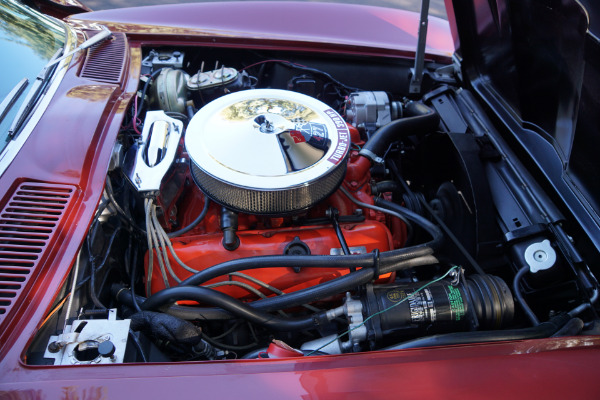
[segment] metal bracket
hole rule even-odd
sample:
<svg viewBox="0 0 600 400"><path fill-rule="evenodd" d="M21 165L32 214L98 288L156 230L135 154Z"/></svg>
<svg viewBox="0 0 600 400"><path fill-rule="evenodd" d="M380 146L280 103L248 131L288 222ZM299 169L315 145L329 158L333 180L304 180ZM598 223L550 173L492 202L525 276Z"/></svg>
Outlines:
<svg viewBox="0 0 600 400"><path fill-rule="evenodd" d="M108 364L123 363L131 320L116 320L116 309L110 309L107 319L85 320L75 320L72 325L66 325L63 335L51 336L43 358L54 359L54 365ZM113 349L112 354L101 355L100 347L103 342L112 343ZM80 356L82 347L87 351L86 358Z"/></svg>
<svg viewBox="0 0 600 400"><path fill-rule="evenodd" d="M417 47L415 57L415 64L411 71L412 75L409 87L409 93L414 94L420 94L421 90L424 67L424 60L428 23L428 17L430 0L422 0L420 17Z"/></svg>
<svg viewBox="0 0 600 400"><path fill-rule="evenodd" d="M144 123L144 128L141 137L141 141L130 148L125 157L123 168L124 173L139 192L148 192L153 193L160 190L162 180L173 163L184 128L182 122L173 118L169 117L162 111L148 111ZM161 123L168 128L168 133L164 136L157 137L156 140L152 140L153 125ZM144 158L149 149L156 151L158 145L160 148L160 157Z"/></svg>

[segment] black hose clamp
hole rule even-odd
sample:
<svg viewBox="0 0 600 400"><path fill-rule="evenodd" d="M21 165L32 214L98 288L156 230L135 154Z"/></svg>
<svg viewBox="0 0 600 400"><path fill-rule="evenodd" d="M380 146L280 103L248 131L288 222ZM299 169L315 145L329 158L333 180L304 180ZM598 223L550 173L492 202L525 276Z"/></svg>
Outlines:
<svg viewBox="0 0 600 400"><path fill-rule="evenodd" d="M380 274L380 252L377 248L371 253L373 254L373 258L374 264L373 263L374 275L374 280L378 279Z"/></svg>

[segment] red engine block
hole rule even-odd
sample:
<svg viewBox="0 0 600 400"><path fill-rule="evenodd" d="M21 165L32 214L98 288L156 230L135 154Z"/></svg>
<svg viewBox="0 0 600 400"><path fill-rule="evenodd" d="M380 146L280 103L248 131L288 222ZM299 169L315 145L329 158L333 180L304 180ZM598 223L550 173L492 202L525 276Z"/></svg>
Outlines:
<svg viewBox="0 0 600 400"><path fill-rule="evenodd" d="M308 246L312 255L342 254L338 238L331 224L327 223L316 226L293 226L291 218L271 218L240 214L237 235L240 241L239 247L233 251L226 251L222 244L223 235L219 226L220 206L212 204L207 215L199 226L184 236L172 239L173 246L179 258L188 266L199 271L223 262L246 257L284 254L285 249L293 240L300 240ZM405 226L397 219L391 220L383 214L363 207L361 212L366 219L361 222L340 224L347 244L353 252L385 251L401 246L405 239ZM240 271L282 291L289 292L309 287L349 273L348 269L302 268L298 273L291 268L271 268ZM365 203L373 204L370 186L369 162L354 151L349 156L347 173L343 185L359 200ZM335 207L341 216L353 214L358 207L338 190L326 200L311 209L307 214L307 218L324 218L328 207ZM186 226L200 213L204 202L202 193L193 185L184 193L178 214L182 226ZM239 299L254 300L257 296L238 286L227 285L216 289ZM164 283L155 257L150 287L153 293L164 289ZM223 276L205 284L234 280L248 284L269 296L272 292L243 278L235 276ZM180 267L169 253L170 263L175 274L182 280L189 277L191 273ZM353 141L360 139L352 127ZM169 276L169 284L176 285L176 281ZM148 260L146 256L146 280L148 275ZM380 279L385 280L394 278L388 275ZM393 235L387 225L392 227Z"/></svg>
<svg viewBox="0 0 600 400"><path fill-rule="evenodd" d="M340 254L341 250L336 234L331 226L312 226L308 227L238 231L240 246L234 251L225 251L222 244L223 233L217 233L189 236L173 239L173 246L179 258L188 266L197 270L202 270L219 263L240 258L264 255L284 254L285 249L288 244L298 238L310 248L311 254L318 255ZM309 287L335 278L348 273L348 269L303 268L297 273L291 268L270 268L244 271L242 273L249 275L283 291L293 291ZM383 251L391 249L392 238L386 226L380 222L367 220L361 223L341 225L345 238L351 251L370 252L376 249ZM222 286L217 289L234 297L242 299L256 299L256 296L237 286ZM155 260L151 283L152 292L165 289L158 265ZM207 282L207 284L228 280L235 280L249 284L267 295L274 293L244 279L235 277L223 277ZM185 270L169 255L172 268L176 275L183 280L190 276L190 272ZM177 285L176 281L169 277L170 284Z"/></svg>

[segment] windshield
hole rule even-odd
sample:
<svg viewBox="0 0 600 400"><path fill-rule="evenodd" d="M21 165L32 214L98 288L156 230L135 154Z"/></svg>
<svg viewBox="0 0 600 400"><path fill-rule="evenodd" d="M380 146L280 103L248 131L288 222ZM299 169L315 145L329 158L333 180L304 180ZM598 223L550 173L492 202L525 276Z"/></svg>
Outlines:
<svg viewBox="0 0 600 400"><path fill-rule="evenodd" d="M95 11L117 8L156 5L178 3L187 3L192 0L171 0L167 1L163 0L113 0L109 1L103 0L81 0L85 5ZM415 12L421 11L421 0L329 0L315 0L323 2L359 4L374 6L403 9ZM430 0L429 15L446 19L446 14L444 0ZM216 0L195 0L195 2L207 2Z"/></svg>
<svg viewBox="0 0 600 400"><path fill-rule="evenodd" d="M0 123L0 150L4 149L8 140L8 130L22 103L26 99L26 94L39 73L57 51L65 45L65 30L58 22L34 11L27 7L12 1L3 0L0 4L0 47L3 51L4 61L1 68L2 76L0 83L0 101L5 98L18 83L24 78L28 78L29 84Z"/></svg>

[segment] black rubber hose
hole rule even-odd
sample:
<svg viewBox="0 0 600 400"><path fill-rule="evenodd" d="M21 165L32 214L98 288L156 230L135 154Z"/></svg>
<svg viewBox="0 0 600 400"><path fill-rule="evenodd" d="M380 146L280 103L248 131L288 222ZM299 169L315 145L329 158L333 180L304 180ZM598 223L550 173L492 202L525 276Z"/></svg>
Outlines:
<svg viewBox="0 0 600 400"><path fill-rule="evenodd" d="M388 180L384 181L378 182L372 185L372 192L373 196L377 196L384 193L389 192L393 193L395 195L400 195L403 191L402 185L395 181Z"/></svg>
<svg viewBox="0 0 600 400"><path fill-rule="evenodd" d="M95 220L86 240L87 248L89 256L90 270L89 293L90 298L95 306L99 309L106 309L102 302L100 301L96 292L96 275L104 266L110 254L113 243L121 228L120 224L112 233L107 246L106 252L99 266L96 266L96 258L92 253L92 249L93 245L91 237L96 235L97 231L99 228L100 224L98 219Z"/></svg>
<svg viewBox="0 0 600 400"><path fill-rule="evenodd" d="M528 305L525 300L521 291L520 286L520 282L524 275L530 271L530 268L527 266L520 269L517 273L514 279L513 284L513 293L521 307L533 325L536 326L540 324L539 320Z"/></svg>
<svg viewBox="0 0 600 400"><path fill-rule="evenodd" d="M135 334L130 328L129 330L129 335L137 351L141 358L144 363L148 362L148 359L138 338Z"/></svg>
<svg viewBox="0 0 600 400"><path fill-rule="evenodd" d="M248 350L257 346L259 344L256 342L245 345L231 345L222 343L215 340L211 338L204 334L203 333L202 337L208 344L216 348L227 350L236 351L243 351Z"/></svg>
<svg viewBox="0 0 600 400"><path fill-rule="evenodd" d="M303 268L309 267L314 268L373 268L377 262L372 253L345 256L315 255L297 256L287 255L258 256L232 260L224 262L208 268L193 275L180 283L179 286L197 286L217 277L240 271L263 268L292 268L296 267ZM418 245L410 247L380 253L379 260L380 268L389 267L401 261L433 254L433 249L427 245Z"/></svg>
<svg viewBox="0 0 600 400"><path fill-rule="evenodd" d="M374 278L374 270L366 268L311 287L282 295L252 302L247 304L251 309L261 312L275 311L297 306L353 290L359 286L371 282ZM186 320L217 320L230 319L232 315L224 310L230 311L227 307L223 309L200 307L170 306L165 312ZM165 289L152 295L147 299L136 295L137 302L152 300L149 304L160 303L162 307L178 300L189 300L191 299L176 297L172 302L164 301L163 292L173 289L187 286L178 286L170 289ZM117 294L118 301L129 306L134 306L130 291L120 290ZM175 292L176 296L184 292Z"/></svg>
<svg viewBox="0 0 600 400"><path fill-rule="evenodd" d="M260 300L250 303L253 309L264 311L271 311L280 310L316 301L341 293L353 290L360 286L372 281L375 277L375 269L365 268L360 270L326 282L304 289L274 297Z"/></svg>
<svg viewBox="0 0 600 400"><path fill-rule="evenodd" d="M133 306L137 312L141 312L142 311L136 299L135 294L135 281L137 269L137 256L138 250L137 245L134 250L133 263L130 273L130 289L132 302L131 302Z"/></svg>
<svg viewBox="0 0 600 400"><path fill-rule="evenodd" d="M553 318L534 327L519 329L505 330L483 331L459 332L430 336L409 341L385 348L384 350L396 350L422 347L443 346L474 343L532 339L551 337L570 321L571 317L566 314L562 314Z"/></svg>
<svg viewBox="0 0 600 400"><path fill-rule="evenodd" d="M200 327L192 323L161 312L155 312L147 310L135 313L129 316L131 330L142 332L149 338L160 341L164 343L174 343L189 348L193 347L201 343L202 339L202 331Z"/></svg>
<svg viewBox="0 0 600 400"><path fill-rule="evenodd" d="M172 305L163 311L178 318L188 320L200 320L198 321L208 320L212 321L219 320L230 320L235 318L232 314L220 308L187 306Z"/></svg>
<svg viewBox="0 0 600 400"><path fill-rule="evenodd" d="M110 201L119 214L129 223L129 225L142 234L145 235L146 231L138 226L130 215L124 211L122 207L118 203L115 197L110 178L107 174L105 186L106 192Z"/></svg>
<svg viewBox="0 0 600 400"><path fill-rule="evenodd" d="M381 198L375 198L375 205L395 212L400 214L410 221L424 229L433 239L425 245L437 249L442 244L443 238L443 234L439 227L420 215L410 210L395 203L387 201Z"/></svg>
<svg viewBox="0 0 600 400"><path fill-rule="evenodd" d="M306 317L285 319L268 314L257 310L225 294L209 288L192 286L180 286L166 289L165 289L149 297L140 307L144 310L157 310L164 306L179 300L191 300L212 305L223 309L238 317L246 319L250 322L278 331L297 331L314 328L316 327L316 316L310 316Z"/></svg>
<svg viewBox="0 0 600 400"><path fill-rule="evenodd" d="M580 334L586 324L579 318L576 317L571 319L568 323L552 335L552 337L561 337L576 336Z"/></svg>
<svg viewBox="0 0 600 400"><path fill-rule="evenodd" d="M137 118L141 115L144 104L144 101L151 81L155 79L161 72L164 68L159 68L150 75L147 79L144 85L142 92L141 99L141 103L137 113L135 117ZM135 125L135 120L134 123Z"/></svg>
<svg viewBox="0 0 600 400"><path fill-rule="evenodd" d="M403 215L399 213L380 207L366 203L362 202L357 199L349 192L343 187L339 187L339 191L340 191L351 201L355 204L361 207L385 213L400 219L405 225L407 232L407 242L411 242L413 235L413 230L412 223Z"/></svg>
<svg viewBox="0 0 600 400"><path fill-rule="evenodd" d="M404 114L407 116L387 124L377 130L371 137L363 147L359 154L374 162L376 157L383 157L384 153L392 142L396 141L402 138L414 135L424 135L436 130L439 124L440 118L436 111L421 103L411 102L405 107Z"/></svg>
<svg viewBox="0 0 600 400"><path fill-rule="evenodd" d="M161 311L165 312L173 316L186 320L230 320L234 318L234 316L223 309L211 307L193 307L173 305L161 308ZM112 288L112 292L118 303L134 309L134 298L129 290L120 285L114 285ZM136 303L141 304L147 299L143 296L135 295Z"/></svg>
<svg viewBox="0 0 600 400"><path fill-rule="evenodd" d="M204 199L204 206L201 212L195 220L187 226L179 230L169 233L168 236L170 238L174 238L184 234L188 232L197 226L205 217L207 213L209 208L210 202L209 198L205 194Z"/></svg>
<svg viewBox="0 0 600 400"><path fill-rule="evenodd" d="M290 293L257 301L246 305L259 312L275 311L301 305L354 289L373 280L375 276L375 269L365 268L324 283ZM163 311L186 320L222 320L231 318L231 314L218 308L193 307L177 306L172 305ZM432 256L422 256L408 259L380 269L381 274L417 266L434 264L437 260ZM131 306L133 302L130 292L118 286L114 286L113 292L118 302ZM173 303L164 301L161 294L166 290L172 289L166 289L149 297L154 302L156 296L161 296L158 301L164 305ZM138 303L147 300L142 297L136 296ZM183 298L177 298L174 300L183 300Z"/></svg>
<svg viewBox="0 0 600 400"><path fill-rule="evenodd" d="M333 217L332 220L332 224L341 247L344 255L350 255L351 253L344 236L338 221L337 217Z"/></svg>
<svg viewBox="0 0 600 400"><path fill-rule="evenodd" d="M215 265L197 273L186 279L180 283L181 286L188 285L199 285L217 277L231 273L247 270L263 268L299 267L324 268L333 268L342 266L345 268L359 268L364 266L366 262L372 261L372 256L368 255L350 256L305 256L283 255L274 255L270 256L257 256L231 260ZM345 260L338 264L334 261L337 259Z"/></svg>
<svg viewBox="0 0 600 400"><path fill-rule="evenodd" d="M251 304L254 309L266 311L272 311L279 310L308 303L352 290L377 278L374 268L364 268L362 269L332 280L304 289L274 297L269 298L256 301ZM379 275L405 269L409 269L418 266L435 264L438 261L432 256L424 256L409 259L398 262L392 265L379 267Z"/></svg>

